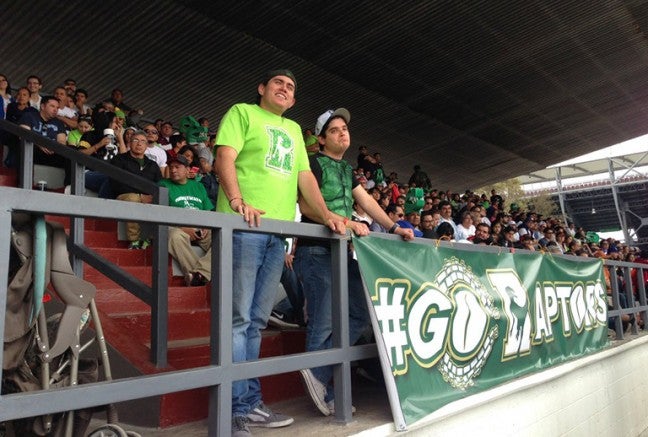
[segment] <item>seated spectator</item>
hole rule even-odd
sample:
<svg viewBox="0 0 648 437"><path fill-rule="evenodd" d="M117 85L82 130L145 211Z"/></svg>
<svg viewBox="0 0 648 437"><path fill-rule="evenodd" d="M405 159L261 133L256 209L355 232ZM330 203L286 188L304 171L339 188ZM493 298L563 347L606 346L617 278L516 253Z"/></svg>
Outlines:
<svg viewBox="0 0 648 437"><path fill-rule="evenodd" d="M27 77L26 86L30 93L30 97L29 102L30 106L39 111L41 106L42 101L42 97L40 94L43 85L41 79L37 76L31 75Z"/></svg>
<svg viewBox="0 0 648 437"><path fill-rule="evenodd" d="M206 284L211 279L211 231L205 228L183 227L169 227L168 250L172 257L179 263L185 278L185 285L190 286L200 286ZM213 210L214 206L209 198L202 184L188 178L191 163L184 155L179 154L168 163L170 177L159 182L161 186L166 187L169 192L169 206L181 208L209 211ZM205 255L200 257L192 250L191 245L198 245L205 251Z"/></svg>
<svg viewBox="0 0 648 437"><path fill-rule="evenodd" d="M214 205L216 204L219 186L219 181L215 171L215 167L213 164L214 159L212 151L206 147L202 147L198 151L200 174L201 174L200 183L204 186L208 196Z"/></svg>
<svg viewBox="0 0 648 437"><path fill-rule="evenodd" d="M386 209L385 211L390 219L391 220L396 223L400 220L403 220L404 215L404 211L402 207L398 205L392 204L390 204Z"/></svg>
<svg viewBox="0 0 648 437"><path fill-rule="evenodd" d="M543 237L539 240L539 244L541 247L545 247L551 242L555 242L555 232L552 228L546 227L543 233Z"/></svg>
<svg viewBox="0 0 648 437"><path fill-rule="evenodd" d="M450 223L446 222L441 222L436 230L437 236L439 240L450 241L454 241L454 229Z"/></svg>
<svg viewBox="0 0 648 437"><path fill-rule="evenodd" d="M126 115L121 109L117 108L115 110L115 115L117 123L121 129L126 127Z"/></svg>
<svg viewBox="0 0 648 437"><path fill-rule="evenodd" d="M566 237L567 237L565 229L561 227L559 227L555 229L555 241L560 249L562 253L566 253L568 250L568 248L565 241L566 241Z"/></svg>
<svg viewBox="0 0 648 437"><path fill-rule="evenodd" d="M419 212L417 211L411 211L411 212L407 214L406 219L412 226L415 229L419 229L419 227L421 220L421 216Z"/></svg>
<svg viewBox="0 0 648 437"><path fill-rule="evenodd" d="M20 87L16 93L15 100L7 106L6 120L17 125L25 112L30 112L38 113L38 111L29 105L29 90L25 87ZM3 163L8 167L13 168L18 168L20 163L20 139L16 136L2 131L2 141L8 148L8 153Z"/></svg>
<svg viewBox="0 0 648 437"><path fill-rule="evenodd" d="M515 237L516 229L512 225L508 225L503 228L502 233L502 239L498 243L499 246L511 248L515 246Z"/></svg>
<svg viewBox="0 0 648 437"><path fill-rule="evenodd" d="M461 222L457 225L456 224L457 232L455 236L456 241L468 240L475 235L475 231L476 229L473 223L473 220L470 212L464 212L461 218Z"/></svg>
<svg viewBox="0 0 648 437"><path fill-rule="evenodd" d="M156 162L156 163L160 169L161 175L164 176L167 174L167 158L166 151L159 145L158 140L159 133L153 124L146 124L143 129L146 135L148 143L148 147L145 154L148 158Z"/></svg>
<svg viewBox="0 0 648 437"><path fill-rule="evenodd" d="M92 110L91 106L87 104L88 97L88 92L84 89L78 88L74 95L74 103L76 110L79 115L92 116Z"/></svg>
<svg viewBox="0 0 648 437"><path fill-rule="evenodd" d="M78 115L76 111L70 107L71 102L64 87L56 87L54 90L54 97L58 100L59 104L59 108L57 113L57 117L60 121L64 123L67 131L77 128L78 119Z"/></svg>
<svg viewBox="0 0 648 437"><path fill-rule="evenodd" d="M457 227L452 218L453 212L452 207L450 201L444 200L439 203L439 209L441 217L440 218L440 223L447 223L451 225L453 229L453 237L457 232ZM438 234L438 229L437 232Z"/></svg>
<svg viewBox="0 0 648 437"><path fill-rule="evenodd" d="M161 172L156 163L145 155L148 145L148 141L146 133L142 131L136 131L131 138L128 151L120 154L113 158L111 163L117 167L147 179L155 183L159 182L161 178ZM110 179L111 187L113 193L118 200L152 204L153 196L145 193L128 185L128 181ZM140 230L140 225L136 222L127 222L127 237L130 242L129 249L146 249L150 244L150 239L141 239Z"/></svg>
<svg viewBox="0 0 648 437"><path fill-rule="evenodd" d="M164 150L170 150L170 139L173 134L173 127L172 122L166 121L161 124L161 128L159 132L159 137L158 141Z"/></svg>
<svg viewBox="0 0 648 437"><path fill-rule="evenodd" d="M489 225L485 223L478 223L475 227L475 234L471 240L473 244L490 245L494 245L493 239L491 235L491 230Z"/></svg>
<svg viewBox="0 0 648 437"><path fill-rule="evenodd" d="M123 101L123 91L118 88L114 88L111 93L110 102L113 104L114 108L118 108L125 112L129 112L133 109Z"/></svg>
<svg viewBox="0 0 648 437"><path fill-rule="evenodd" d="M313 155L319 152L320 148L319 143L317 137L313 135L312 130L307 128L308 129L304 129L303 134L304 138L304 142L307 152L309 156Z"/></svg>
<svg viewBox="0 0 648 437"><path fill-rule="evenodd" d="M420 218L420 223L419 227L423 238L436 239L437 235L435 231L435 224L434 213L429 210L422 212Z"/></svg>
<svg viewBox="0 0 648 437"><path fill-rule="evenodd" d="M210 125L209 121L206 117L202 117L198 119L198 122L202 128L202 129L196 138L198 143L208 144L209 140L209 127Z"/></svg>
<svg viewBox="0 0 648 437"><path fill-rule="evenodd" d="M84 134L92 130L93 124L91 117L87 116L80 116L77 124L77 128L73 130L68 133L67 142L68 145L78 149L81 138Z"/></svg>
<svg viewBox="0 0 648 437"><path fill-rule="evenodd" d="M56 118L59 107L59 103L57 99L52 96L46 96L42 98L39 112L29 112L25 111L19 121L19 125L24 128L29 129L41 135L64 145L66 144L66 130L64 124ZM34 154L33 162L37 164L61 168L66 170L65 184L69 184L69 172L67 160L60 155L58 155L52 150L45 147L38 146L33 148Z"/></svg>
<svg viewBox="0 0 648 437"><path fill-rule="evenodd" d="M195 179L200 180L200 173L198 153L197 154L196 148L190 145L184 145L180 150L178 154L183 156L189 161L190 165L190 171L188 177L191 179Z"/></svg>
<svg viewBox="0 0 648 437"><path fill-rule="evenodd" d="M537 243L535 239L533 239L532 235L528 233L526 234L521 236L519 240L514 246L514 247L531 251L536 251L537 249Z"/></svg>
<svg viewBox="0 0 648 437"><path fill-rule="evenodd" d="M130 145L130 140L134 132L138 130L137 128L133 127L128 127L124 129L124 136L123 134L124 140L124 142L126 146L127 148L129 143Z"/></svg>
<svg viewBox="0 0 648 437"><path fill-rule="evenodd" d="M94 130L86 132L81 138L77 147L77 151L101 160L110 161L120 153L125 153L127 150L123 138L123 129L118 125L115 113L100 111L93 115ZM102 198L114 198L108 176L98 171L90 169L85 174L85 188L94 191Z"/></svg>
<svg viewBox="0 0 648 437"><path fill-rule="evenodd" d="M77 84L75 79L69 78L64 81L63 86L70 100L73 102L75 93L76 93L77 88Z"/></svg>
<svg viewBox="0 0 648 437"><path fill-rule="evenodd" d="M13 102L14 100L10 94L11 90L10 85L6 76L0 73L0 96L1 100L0 111L0 119L6 119L7 108L9 104Z"/></svg>
<svg viewBox="0 0 648 437"><path fill-rule="evenodd" d="M175 134L170 137L169 142L170 148L166 150L167 156L167 163L178 154L181 148L188 144L183 134Z"/></svg>

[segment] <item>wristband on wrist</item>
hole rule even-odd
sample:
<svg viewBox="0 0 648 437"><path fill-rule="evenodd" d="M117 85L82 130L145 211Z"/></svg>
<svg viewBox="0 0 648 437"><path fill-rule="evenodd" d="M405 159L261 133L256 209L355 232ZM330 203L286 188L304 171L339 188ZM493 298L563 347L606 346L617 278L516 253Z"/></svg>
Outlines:
<svg viewBox="0 0 648 437"><path fill-rule="evenodd" d="M399 229L400 225L398 223L394 223L392 227L390 228L388 232L391 234L393 234L398 227Z"/></svg>

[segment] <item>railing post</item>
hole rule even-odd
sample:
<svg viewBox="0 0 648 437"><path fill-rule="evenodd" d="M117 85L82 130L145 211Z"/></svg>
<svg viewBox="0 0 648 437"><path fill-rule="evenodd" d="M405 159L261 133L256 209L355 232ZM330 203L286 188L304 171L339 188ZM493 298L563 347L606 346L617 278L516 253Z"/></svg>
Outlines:
<svg viewBox="0 0 648 437"><path fill-rule="evenodd" d="M154 294L151 301L151 360L157 367L162 368L167 366L168 334L168 229L167 225L157 225L156 223L155 228L153 245L152 276L152 290ZM168 190L160 186L154 194L154 203L161 205L168 205Z"/></svg>
<svg viewBox="0 0 648 437"><path fill-rule="evenodd" d="M85 167L72 160L71 188L71 195L84 195L85 187ZM84 232L85 228L84 224L85 220L83 217L71 217L70 244L79 246L84 244ZM75 274L80 277L83 277L83 264L82 260L70 253L72 267Z"/></svg>
<svg viewBox="0 0 648 437"><path fill-rule="evenodd" d="M34 157L33 148L34 146L32 142L21 138L21 168L19 169L20 175L20 188L27 189L32 189L33 183L33 155Z"/></svg>
<svg viewBox="0 0 648 437"><path fill-rule="evenodd" d="M4 208L0 210L0 237L0 308L3 308L0 312L0 338L4 338L4 332L6 317L6 311L7 295L9 283L9 274L10 256L11 234L12 230L11 223L11 212ZM3 354L0 354L0 380L2 380L3 358Z"/></svg>
<svg viewBox="0 0 648 437"><path fill-rule="evenodd" d="M212 273L210 293L211 314L210 321L210 365L215 366L221 366L224 374L231 374L232 362L232 281L233 233L231 229L212 229ZM208 435L231 435L232 394L232 382L231 378L225 378L220 385L209 386L208 424Z"/></svg>
<svg viewBox="0 0 648 437"><path fill-rule="evenodd" d="M349 340L349 302L348 279L348 239L330 239L331 245L332 279L332 347L347 351L350 347ZM347 423L352 420L351 403L352 396L351 391L350 360L346 360L334 366L333 370L335 397L335 420Z"/></svg>

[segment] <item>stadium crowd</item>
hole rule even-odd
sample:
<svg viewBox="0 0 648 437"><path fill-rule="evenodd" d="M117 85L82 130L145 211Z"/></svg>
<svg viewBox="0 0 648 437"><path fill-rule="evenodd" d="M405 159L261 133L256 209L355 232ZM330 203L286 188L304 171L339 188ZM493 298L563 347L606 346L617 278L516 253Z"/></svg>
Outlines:
<svg viewBox="0 0 648 437"><path fill-rule="evenodd" d="M343 158L350 145L349 126L351 113L343 107L323 113L313 129L303 130L304 150L294 154L300 162L288 162L282 153L268 154L277 168L293 167L300 172L290 188L281 184L283 211L266 217L284 219L293 215L298 186L304 221L322 223L337 231L338 224L362 236L370 231L395 233L408 240L414 237L524 250L647 263L636 248L612 239L598 240L597 236L557 216L547 216L523 210L492 189L489 195L468 190L462 193L435 188L429 176L417 164L408 180L400 180L398 173L388 171L380 152L360 145L356 161L350 166ZM68 146L169 188L169 206L242 214L250 226L258 225L264 200L259 190L243 193L249 183L234 161L249 158L248 137L238 146L241 116L260 124L283 121L283 112L293 106L296 81L289 69L269 72L258 87L258 105L236 104L224 116L217 135L209 131L209 119L184 116L177 124L160 118L151 123L143 118L144 112L125 103L123 90L114 89L109 97L89 106L89 93L70 78L52 90L52 95L41 95L43 84L39 77L31 74L23 87L11 89L6 76L0 74L0 94L3 100L0 117ZM255 241L270 237L235 232L235 261L234 338L235 361L258 357L258 330L264 328L270 314L255 314L256 308L271 306L273 296L259 303L244 299L250 289L275 294L280 276L289 297L271 312L274 318L308 324L307 351L330 348L330 304L324 300L323 286L330 277L324 267L330 267L330 247L318 241L293 241L286 253L282 241ZM178 228L170 229L169 252L180 263L187 285L205 285L211 278L211 237L209 229ZM234 435L250 436L248 426L280 427L292 424L292 418L271 411L262 403L258 380L238 381L233 392L233 413ZM129 186L128 181L115 181L97 171L87 170L84 185L102 197L149 204L153 197ZM324 416L335 412L330 367L301 370L311 398ZM34 149L34 163L63 168L69 181L70 164L47 148ZM0 131L0 143L8 146L9 154L2 159L7 167L20 166L19 139ZM136 223L126 225L130 249L146 249L150 244ZM261 270L250 281L246 272L265 250L264 267L272 257L273 271L263 278ZM368 322L360 286L357 325L355 342ZM357 270L356 262L349 256L349 293L358 289L359 280L352 283L352 273ZM303 135L297 123L290 122L290 135ZM191 248L192 244L202 247L206 254L199 258ZM314 175L311 186L311 179L302 179L302 172ZM629 324L635 316L624 315L623 322ZM613 283L606 268L608 291ZM622 287L625 279L622 273L616 277Z"/></svg>

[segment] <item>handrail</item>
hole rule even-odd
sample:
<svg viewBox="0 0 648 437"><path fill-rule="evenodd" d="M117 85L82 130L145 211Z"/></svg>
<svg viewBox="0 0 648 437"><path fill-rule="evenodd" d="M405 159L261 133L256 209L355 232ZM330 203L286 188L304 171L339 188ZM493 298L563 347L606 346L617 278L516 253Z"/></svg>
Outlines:
<svg viewBox="0 0 648 437"><path fill-rule="evenodd" d="M44 392L22 393L0 396L0 421L42 414L42 412L66 411L158 395L200 387L210 387L210 435L229 435L231 425L231 382L245 378L265 376L330 364L340 366L342 370L334 376L336 388L341 393L336 402L336 418L345 421L351 421L350 362L377 356L375 345L348 346L348 339L335 338L333 348L329 350L269 358L251 362L232 363L232 300L231 296L232 276L232 236L234 231L270 233L279 235L305 237L332 241L333 279L338 283L346 283L346 238L333 234L324 226L265 219L259 228L251 228L237 215L117 201L21 189L0 187L0 195L5 207L0 213L0 247L10 242L11 213L16 211L37 214L62 215L71 217L106 218L147 222L161 225L179 225L208 228L212 230L212 269L219 274L211 282L211 363L209 367L173 372L144 376L115 381L90 384ZM334 288L332 296L340 310L332 313L334 331L348 332L348 295ZM0 250L0 275L7 276L9 250ZM6 306L6 281L0 285L0 307ZM0 313L0 338L4 330L4 313Z"/></svg>
<svg viewBox="0 0 648 437"><path fill-rule="evenodd" d="M100 271L140 299L152 308L151 337L151 359L156 366L165 368L167 361L167 323L168 315L167 298L168 281L167 277L168 265L168 254L167 250L168 232L166 227L155 226L153 233L153 267L150 287L116 266L112 266L103 258L84 246L84 221L82 217L74 217L71 223L69 247L73 257L72 265L76 275L83 276L83 261ZM72 162L72 182L71 191L73 195L85 193L84 180L85 167L99 171L112 179L129 180L129 184L134 188L153 195L153 203L160 205L168 205L168 190L149 180L116 167L105 161L83 154L68 146L59 143L30 130L0 119L0 128L21 138L21 188L31 189L33 172L32 167L34 145L48 148Z"/></svg>

